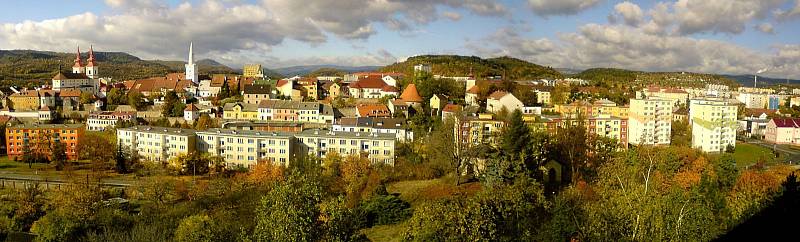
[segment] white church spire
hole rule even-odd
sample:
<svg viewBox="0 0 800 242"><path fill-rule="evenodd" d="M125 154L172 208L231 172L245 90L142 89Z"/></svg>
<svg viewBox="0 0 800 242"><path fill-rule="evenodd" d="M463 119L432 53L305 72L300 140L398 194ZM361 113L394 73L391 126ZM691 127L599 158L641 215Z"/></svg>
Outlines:
<svg viewBox="0 0 800 242"><path fill-rule="evenodd" d="M191 80L193 83L197 84L199 83L197 70L196 69L196 65L193 60L193 44L194 43L190 42L189 51L188 62L185 66L185 77L187 80Z"/></svg>

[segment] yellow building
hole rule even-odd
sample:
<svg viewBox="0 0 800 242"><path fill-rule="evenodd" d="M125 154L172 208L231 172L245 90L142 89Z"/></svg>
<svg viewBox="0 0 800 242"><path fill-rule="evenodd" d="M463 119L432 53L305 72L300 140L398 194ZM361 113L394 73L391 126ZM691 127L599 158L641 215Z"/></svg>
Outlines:
<svg viewBox="0 0 800 242"><path fill-rule="evenodd" d="M136 152L145 160L154 161L166 161L175 156L181 154L188 154L195 151L196 141L196 135L194 130L144 126L136 126L136 127L117 129L117 143L121 146Z"/></svg>
<svg viewBox="0 0 800 242"><path fill-rule="evenodd" d="M19 93L15 93L9 96L8 99L10 102L10 107L16 111L31 111L38 110L40 106L40 99L37 91L27 91Z"/></svg>
<svg viewBox="0 0 800 242"><path fill-rule="evenodd" d="M263 70L262 66L259 64L245 64L243 70L243 77L248 78L262 78L264 77Z"/></svg>
<svg viewBox="0 0 800 242"><path fill-rule="evenodd" d="M602 99L591 103L584 101L577 101L570 104L556 104L553 111L560 113L565 117L574 118L579 114L585 117L605 115L627 119L628 117L629 107L625 106L619 106L615 103L606 99Z"/></svg>
<svg viewBox="0 0 800 242"><path fill-rule="evenodd" d="M736 143L736 134L738 125L737 120L737 106L721 99L695 99L690 101L689 117L692 124L692 147L699 149L705 152L724 152L728 146L735 147Z"/></svg>
<svg viewBox="0 0 800 242"><path fill-rule="evenodd" d="M226 103L223 108L223 114L224 112L223 118L227 120L259 120L258 109L258 104L253 104L243 103L239 103Z"/></svg>
<svg viewBox="0 0 800 242"><path fill-rule="evenodd" d="M628 139L630 144L637 145L669 145L671 140L671 125L673 118L673 114L674 100L655 98L647 99L630 99L630 105L629 132Z"/></svg>
<svg viewBox="0 0 800 242"><path fill-rule="evenodd" d="M455 125L456 139L463 145L460 147L466 147L481 144L489 144L494 145L497 141L498 136L499 136L506 124L503 121L494 119L493 114L481 114L474 116L460 117L456 119L456 127Z"/></svg>

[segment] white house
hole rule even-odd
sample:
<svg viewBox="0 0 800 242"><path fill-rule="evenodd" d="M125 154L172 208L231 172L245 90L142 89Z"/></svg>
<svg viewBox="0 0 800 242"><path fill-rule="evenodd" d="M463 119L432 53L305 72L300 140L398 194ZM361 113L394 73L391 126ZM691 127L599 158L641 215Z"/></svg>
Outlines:
<svg viewBox="0 0 800 242"><path fill-rule="evenodd" d="M504 108L510 112L517 110L523 111L524 104L521 101L511 94L503 91L496 91L490 95L487 99L487 103L486 110L490 112L498 112Z"/></svg>

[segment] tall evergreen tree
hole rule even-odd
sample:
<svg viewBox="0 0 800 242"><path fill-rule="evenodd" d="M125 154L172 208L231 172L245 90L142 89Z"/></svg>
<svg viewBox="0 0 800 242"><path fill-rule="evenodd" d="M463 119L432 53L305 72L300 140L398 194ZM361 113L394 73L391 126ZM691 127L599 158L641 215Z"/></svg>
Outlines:
<svg viewBox="0 0 800 242"><path fill-rule="evenodd" d="M121 174L126 173L127 173L127 166L128 156L126 150L122 148L124 147L122 145L118 145L117 150L114 157L115 164L115 168L116 172Z"/></svg>
<svg viewBox="0 0 800 242"><path fill-rule="evenodd" d="M525 148L530 139L530 130L524 122L522 118L522 114L519 110L515 110L510 117L502 138L502 148L506 155L513 160L524 159L521 155L525 150Z"/></svg>
<svg viewBox="0 0 800 242"><path fill-rule="evenodd" d="M173 110L179 99L175 91L168 91L165 96L164 99L164 103L162 107L162 115L165 117L169 117L173 116Z"/></svg>

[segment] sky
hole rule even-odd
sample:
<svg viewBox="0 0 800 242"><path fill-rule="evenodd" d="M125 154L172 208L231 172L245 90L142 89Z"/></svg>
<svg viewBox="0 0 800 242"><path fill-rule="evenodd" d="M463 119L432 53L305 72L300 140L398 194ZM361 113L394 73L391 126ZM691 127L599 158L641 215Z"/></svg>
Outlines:
<svg viewBox="0 0 800 242"><path fill-rule="evenodd" d="M0 10L0 49L27 49L74 52L78 45L85 50L91 44L95 50L127 52L145 59L186 60L189 42L193 42L196 59L210 58L236 68L246 63L259 63L269 68L303 65L333 64L346 66L385 65L423 54L451 54L487 57L510 56L553 67L578 69L609 67L648 71L684 71L727 74L752 74L765 68L764 76L800 79L800 0L679 0L675 1L547 0L490 1L486 0L246 0L45 0L33 1L13 0Z"/></svg>

